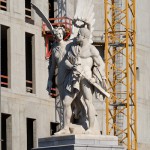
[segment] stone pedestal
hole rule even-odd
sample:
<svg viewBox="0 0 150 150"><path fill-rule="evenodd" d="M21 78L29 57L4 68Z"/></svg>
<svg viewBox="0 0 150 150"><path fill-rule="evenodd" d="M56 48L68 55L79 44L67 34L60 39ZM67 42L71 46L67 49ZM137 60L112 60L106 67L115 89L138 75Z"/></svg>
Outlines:
<svg viewBox="0 0 150 150"><path fill-rule="evenodd" d="M123 147L119 146L118 145L118 138L114 136L95 135L87 135L84 134L80 135L72 135L54 136L46 138L39 139L39 148L32 149L35 150L125 150Z"/></svg>

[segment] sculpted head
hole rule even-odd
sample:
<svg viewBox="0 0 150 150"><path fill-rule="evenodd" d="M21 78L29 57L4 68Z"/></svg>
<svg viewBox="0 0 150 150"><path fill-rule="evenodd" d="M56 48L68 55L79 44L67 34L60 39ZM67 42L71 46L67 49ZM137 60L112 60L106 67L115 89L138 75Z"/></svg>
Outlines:
<svg viewBox="0 0 150 150"><path fill-rule="evenodd" d="M83 36L85 38L89 39L91 34L90 30L86 28L80 28L79 31L79 35Z"/></svg>
<svg viewBox="0 0 150 150"><path fill-rule="evenodd" d="M77 38L77 42L80 44L82 44L82 42L88 42L88 41L90 38L91 33L89 29L85 28L80 28L78 34Z"/></svg>
<svg viewBox="0 0 150 150"><path fill-rule="evenodd" d="M59 41L63 40L64 35L65 31L63 27L59 27L55 29L54 33L58 41L59 39Z"/></svg>

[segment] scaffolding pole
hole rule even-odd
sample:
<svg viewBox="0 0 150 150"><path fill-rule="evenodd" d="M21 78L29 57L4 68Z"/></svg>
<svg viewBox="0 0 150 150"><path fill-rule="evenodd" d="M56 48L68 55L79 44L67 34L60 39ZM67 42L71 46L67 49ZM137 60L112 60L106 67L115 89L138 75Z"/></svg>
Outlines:
<svg viewBox="0 0 150 150"><path fill-rule="evenodd" d="M136 16L135 7L135 0L105 0L105 55L106 71L106 75L108 87L108 91L111 95L111 97L106 99L106 133L109 135L113 135L118 136L119 144L125 146L129 150L137 150L137 118L136 114L137 114L136 110L137 106L136 99L136 25L135 20ZM121 64L120 66L120 62L124 62Z"/></svg>

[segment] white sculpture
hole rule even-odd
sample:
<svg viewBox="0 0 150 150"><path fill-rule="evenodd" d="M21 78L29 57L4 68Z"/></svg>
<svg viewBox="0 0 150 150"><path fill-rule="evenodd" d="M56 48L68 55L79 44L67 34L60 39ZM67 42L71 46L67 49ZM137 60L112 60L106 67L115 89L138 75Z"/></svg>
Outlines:
<svg viewBox="0 0 150 150"><path fill-rule="evenodd" d="M78 34L77 41L79 45L73 45L69 51L68 49L67 57L65 61L66 66L65 66L70 72L65 80L66 80L65 84L64 85L66 89L65 96L63 101L64 105L64 110L65 128L60 131L56 134L64 134L69 133L69 128L70 128L72 112L71 109L71 105L75 98L80 94L83 98L87 107L87 114L89 123L89 127L88 128L85 132L85 134L97 134L95 133L100 134L99 133L95 128L94 130L95 116L95 110L92 102L93 96L93 92L97 94L97 99L98 97L98 93L101 94L97 87L93 86L94 82L100 85L105 85L105 80L104 63L101 58L97 49L92 45L91 45L89 41L90 37L90 31L86 28L80 28ZM79 102L82 99L78 99Z"/></svg>
<svg viewBox="0 0 150 150"><path fill-rule="evenodd" d="M76 129L80 129L81 133L90 134L101 134L95 128L96 116L95 118L96 113L95 109L93 105L93 92L98 100L100 95L102 94L109 97L109 94L104 90L106 89L104 63L97 49L92 45L91 46L92 40L92 31L94 30L93 26L95 21L94 18L94 11L93 13L94 6L91 0L79 0L77 3L77 8L75 16L73 22L73 33L71 37L73 39L66 42L63 39L63 28L60 27L54 30L52 26L45 17L42 18L50 29L57 39L57 42L55 43L53 48L51 61L49 66L49 70L48 91L52 85L52 79L53 75L57 72L56 82L59 92L60 96L60 100L62 100L64 105L64 129L63 129L56 133L57 135L61 134L65 134L76 133ZM37 11L37 7L33 5L34 9L36 10L39 15L41 15L41 12ZM87 117L88 122L89 121L88 127L85 122ZM73 121L74 118L78 118L78 122ZM85 102L86 106L82 104ZM80 124L82 126L77 126Z"/></svg>
<svg viewBox="0 0 150 150"><path fill-rule="evenodd" d="M49 61L49 77L47 87L47 91L48 89L49 93L52 86L52 79L55 74L56 77L56 82L59 92L60 98L63 99L63 84L65 77L67 73L66 70L62 69L63 68L63 64L62 62L66 53L66 48L67 42L63 40L64 35L64 31L65 32L63 27L59 27L55 29L53 29L53 31L55 35L56 41L54 44L53 42L52 55Z"/></svg>

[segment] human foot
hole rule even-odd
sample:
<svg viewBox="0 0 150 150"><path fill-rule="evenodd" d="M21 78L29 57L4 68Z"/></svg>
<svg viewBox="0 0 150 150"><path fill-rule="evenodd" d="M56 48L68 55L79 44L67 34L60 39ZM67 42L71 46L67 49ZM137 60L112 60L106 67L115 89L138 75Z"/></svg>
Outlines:
<svg viewBox="0 0 150 150"><path fill-rule="evenodd" d="M54 135L61 135L66 134L70 134L70 132L69 127L65 127L64 129L60 130L60 131L55 133Z"/></svg>

